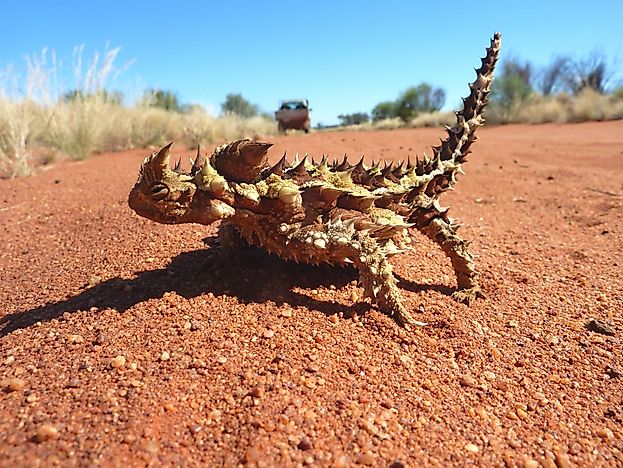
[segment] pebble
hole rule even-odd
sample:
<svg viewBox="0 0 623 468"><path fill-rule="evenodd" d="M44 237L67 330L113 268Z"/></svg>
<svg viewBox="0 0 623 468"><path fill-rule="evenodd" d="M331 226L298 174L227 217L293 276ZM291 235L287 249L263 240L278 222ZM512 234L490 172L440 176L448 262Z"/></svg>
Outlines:
<svg viewBox="0 0 623 468"><path fill-rule="evenodd" d="M477 453L479 451L479 447L476 445L472 443L468 443L465 445L465 449L469 452L473 453Z"/></svg>
<svg viewBox="0 0 623 468"><path fill-rule="evenodd" d="M310 450L314 447L310 439L306 437L303 437L297 445L297 447L301 450L305 451Z"/></svg>
<svg viewBox="0 0 623 468"><path fill-rule="evenodd" d="M591 318L586 324L586 328L594 332L609 336L615 336L615 330L605 322L597 319Z"/></svg>
<svg viewBox="0 0 623 468"><path fill-rule="evenodd" d="M15 357L12 355L11 355L7 357L4 362L6 366L7 365L12 365L15 361Z"/></svg>
<svg viewBox="0 0 623 468"><path fill-rule="evenodd" d="M217 362L221 364L225 364L227 362L227 358L223 356L219 356L217 359Z"/></svg>
<svg viewBox="0 0 623 468"><path fill-rule="evenodd" d="M167 352L165 351L161 353L160 360L163 361L168 361L170 358L170 354Z"/></svg>
<svg viewBox="0 0 623 468"><path fill-rule="evenodd" d="M369 466L375 465L375 457L370 453L364 453L360 455L358 459L358 463Z"/></svg>
<svg viewBox="0 0 623 468"><path fill-rule="evenodd" d="M253 397L256 398L262 398L265 394L265 389L263 385L258 385L253 388L249 394Z"/></svg>
<svg viewBox="0 0 623 468"><path fill-rule="evenodd" d="M119 355L112 359L110 363L111 367L118 369L123 367L126 363L126 359L123 355Z"/></svg>
<svg viewBox="0 0 623 468"><path fill-rule="evenodd" d="M561 451L557 451L555 454L555 463L557 467L558 468L567 468L571 466L572 466L571 462L567 453Z"/></svg>
<svg viewBox="0 0 623 468"><path fill-rule="evenodd" d="M612 430L608 428L599 428L596 433L602 439L606 440L610 440L614 439L614 434Z"/></svg>
<svg viewBox="0 0 623 468"><path fill-rule="evenodd" d="M153 440L147 440L143 445L143 450L148 453L154 455L158 453L160 449L157 442Z"/></svg>
<svg viewBox="0 0 623 468"><path fill-rule="evenodd" d="M6 391L8 392L12 392L21 391L25 388L26 384L26 381L22 379L16 378L10 378L6 383Z"/></svg>
<svg viewBox="0 0 623 468"><path fill-rule="evenodd" d="M45 425L40 426L36 433L35 438L36 442L42 442L58 437L58 430L54 426L47 424L43 424Z"/></svg>
<svg viewBox="0 0 623 468"><path fill-rule="evenodd" d="M263 334L264 338L270 339L270 338L274 337L275 333L273 330L268 329L266 330L265 330Z"/></svg>
<svg viewBox="0 0 623 468"><path fill-rule="evenodd" d="M526 468L538 468L542 465L536 460L534 459L526 459L525 461L524 459L523 467Z"/></svg>
<svg viewBox="0 0 623 468"><path fill-rule="evenodd" d="M514 420L518 420L519 418L516 412L512 411L511 411L506 414L506 415L508 419Z"/></svg>
<svg viewBox="0 0 623 468"><path fill-rule="evenodd" d="M280 315L285 318L289 318L292 317L293 313L292 310L285 309L281 311Z"/></svg>
<svg viewBox="0 0 623 468"><path fill-rule="evenodd" d="M460 379L460 383L462 386L469 387L476 387L478 384L476 380L472 377L468 375L462 375Z"/></svg>

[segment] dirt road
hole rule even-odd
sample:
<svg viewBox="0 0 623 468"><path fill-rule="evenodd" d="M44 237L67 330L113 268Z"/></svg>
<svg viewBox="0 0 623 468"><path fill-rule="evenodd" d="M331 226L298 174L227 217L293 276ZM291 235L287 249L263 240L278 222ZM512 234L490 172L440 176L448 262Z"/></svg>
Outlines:
<svg viewBox="0 0 623 468"><path fill-rule="evenodd" d="M394 259L405 303L428 326L406 332L367 304L353 305L361 294L352 271L286 263L262 253L250 254L244 267L211 268L202 238L215 235L215 227L156 225L131 213L125 201L146 150L100 155L83 162L61 163L30 178L0 181L0 466L64 465L232 465L244 463L263 465L376 466L464 465L468 463L529 466L622 465L623 456L623 121L569 125L484 127L455 192L443 200L464 223L463 236L472 239L487 298L468 308L450 299L456 283L449 262L435 245L414 233L414 251ZM340 156L400 159L420 153L444 134L438 129L367 132L336 132L277 137L270 156L275 161L283 151ZM177 147L173 153L190 155L192 151Z"/></svg>

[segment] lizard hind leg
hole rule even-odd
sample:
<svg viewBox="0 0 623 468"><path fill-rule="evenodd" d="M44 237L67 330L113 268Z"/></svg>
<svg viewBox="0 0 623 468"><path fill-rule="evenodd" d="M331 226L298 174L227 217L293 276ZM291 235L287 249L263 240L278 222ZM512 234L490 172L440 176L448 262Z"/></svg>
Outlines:
<svg viewBox="0 0 623 468"><path fill-rule="evenodd" d="M354 220L344 221L339 219L330 221L321 227L318 226L303 228L293 236L307 245L309 249L319 248L321 252L322 261L340 264L351 263L355 265L359 272L359 279L366 296L371 298L372 302L377 304L381 311L395 320L400 326L411 325L425 325L425 323L415 320L403 304L400 292L396 286L397 282L392 271L392 267L387 258L386 252L369 232L356 230L354 226ZM321 230L322 237L318 237Z"/></svg>
<svg viewBox="0 0 623 468"><path fill-rule="evenodd" d="M479 284L473 255L468 250L469 242L462 239L458 234L458 226L443 218L443 214L432 208L428 210L419 210L419 216L412 217L414 223L421 232L438 244L451 261L457 280L458 289L452 295L455 300L469 305L477 298L483 298L484 296Z"/></svg>

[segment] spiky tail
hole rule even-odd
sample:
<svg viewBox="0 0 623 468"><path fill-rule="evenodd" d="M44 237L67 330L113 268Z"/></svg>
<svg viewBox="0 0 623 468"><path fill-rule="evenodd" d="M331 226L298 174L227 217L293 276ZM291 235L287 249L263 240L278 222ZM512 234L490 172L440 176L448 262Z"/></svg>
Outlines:
<svg viewBox="0 0 623 468"><path fill-rule="evenodd" d="M434 158L418 160L415 172L419 175L431 173L441 165L444 169L428 185L426 195L436 197L453 185L456 181L456 173L461 171L460 165L465 162L471 146L476 140L475 130L484 124L483 112L487 104L493 78L494 69L498 59L501 43L501 34L496 32L491 40L491 45L486 50L486 56L481 59L482 65L476 72L477 76L475 81L469 85L470 93L468 97L463 99L463 110L456 112L457 122L453 127L446 127L448 135L439 146L433 147Z"/></svg>

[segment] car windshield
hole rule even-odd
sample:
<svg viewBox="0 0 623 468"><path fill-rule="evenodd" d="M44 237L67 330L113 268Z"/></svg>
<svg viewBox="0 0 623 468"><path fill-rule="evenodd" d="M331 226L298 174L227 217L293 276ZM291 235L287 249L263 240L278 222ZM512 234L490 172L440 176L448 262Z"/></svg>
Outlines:
<svg viewBox="0 0 623 468"><path fill-rule="evenodd" d="M306 108L306 106L304 102L298 101L294 101L290 102L284 102L280 107L280 109L291 109L289 110L298 109L302 109Z"/></svg>

